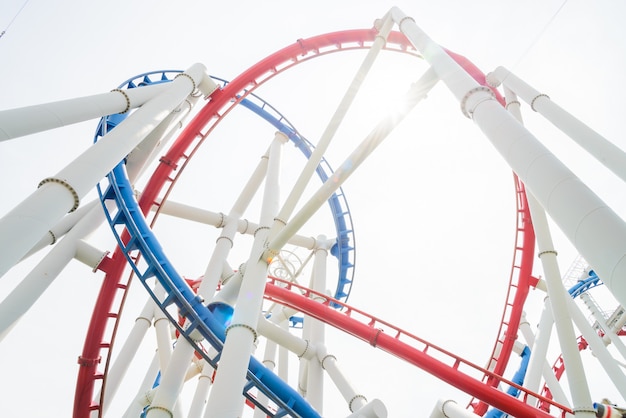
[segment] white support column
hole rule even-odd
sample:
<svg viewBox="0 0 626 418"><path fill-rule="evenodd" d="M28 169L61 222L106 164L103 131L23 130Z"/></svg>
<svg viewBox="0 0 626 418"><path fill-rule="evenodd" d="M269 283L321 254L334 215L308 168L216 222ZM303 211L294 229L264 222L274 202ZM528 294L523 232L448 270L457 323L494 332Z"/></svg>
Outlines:
<svg viewBox="0 0 626 418"><path fill-rule="evenodd" d="M528 104L532 110L539 113L547 119L555 126L575 141L585 150L624 181L626 181L626 153L556 104L545 94L539 92L512 73L504 67L499 67L488 76L492 84L501 83L512 90Z"/></svg>
<svg viewBox="0 0 626 418"><path fill-rule="evenodd" d="M376 37L361 65L357 71L351 83L334 113L310 156L307 160L306 164L295 183L283 206L277 216L277 219L286 222L291 216L301 196L314 173L334 136L348 111L362 84L373 65L378 55L386 43L386 39L394 24L389 15L386 15L379 29L379 33ZM270 240L285 226L279 220L273 224Z"/></svg>
<svg viewBox="0 0 626 418"><path fill-rule="evenodd" d="M51 227L66 213L75 210L84 196L129 153L174 109L208 77L203 66L197 64L171 82L163 92L139 108L115 129L105 136L57 174L41 181L39 188L0 220L0 248L3 248L3 256L0 260L0 276L5 273L44 236Z"/></svg>
<svg viewBox="0 0 626 418"><path fill-rule="evenodd" d="M228 215L219 217L221 226L223 227L222 234L218 238L215 247L205 271L203 279L199 289L199 293L206 296L209 301L212 298L219 282L223 268L222 267L233 245L236 233L238 229L240 218L249 205L252 199L257 192L267 172L268 160L267 152L260 160L245 186L230 211Z"/></svg>
<svg viewBox="0 0 626 418"><path fill-rule="evenodd" d="M103 117L109 115L126 113L133 109L141 106L153 98L162 93L168 88L168 84L157 84L129 89L116 89L107 93L14 109L0 111L0 141L11 139L31 134Z"/></svg>
<svg viewBox="0 0 626 418"><path fill-rule="evenodd" d="M98 227L104 219L102 209L94 205L88 213L83 213L83 216L67 234L33 269L11 292L0 304L0 342L21 317L30 309L65 267L76 255L80 240Z"/></svg>
<svg viewBox="0 0 626 418"><path fill-rule="evenodd" d="M585 292L580 295L581 299L589 309L593 317L598 322L604 333L604 337L601 338L605 345L612 343L624 359L626 360L626 347L615 331L615 330L608 326L605 319L598 306L587 292Z"/></svg>
<svg viewBox="0 0 626 418"><path fill-rule="evenodd" d="M533 334L529 324L524 318L520 324L520 329L529 347L531 347L531 356L524 381L524 387L535 393L539 393L539 388L542 375L555 401L562 405L570 407L570 402L553 372L552 367L546 362L546 355L551 335L551 330L554 323L551 310L549 303L546 298L540 319L537 334L537 339ZM527 404L534 406L537 400L535 397L529 396L526 401Z"/></svg>
<svg viewBox="0 0 626 418"><path fill-rule="evenodd" d="M553 245L545 213L539 204L531 193L526 193L537 240L537 247L545 275L549 298L556 327L557 334L567 372L567 378L572 398L573 410L576 417L594 418L595 413L584 369L578 348L577 341L567 304L569 297L561 281L561 277L556 259L557 255Z"/></svg>
<svg viewBox="0 0 626 418"><path fill-rule="evenodd" d="M246 265L244 276L236 303L231 325L226 329L226 338L222 351L220 362L205 414L206 418L236 417L241 416L243 408L242 390L250 357L257 339L257 330L258 316L261 310L268 264L267 260L262 257L269 229L278 211L279 203L279 171L282 146L288 139L284 134L277 132L270 148L269 160L260 219L260 227L256 233L251 255Z"/></svg>
<svg viewBox="0 0 626 418"><path fill-rule="evenodd" d="M363 162L387 136L422 99L426 97L427 92L435 85L438 79L434 72L430 69L423 74L419 81L412 85L403 100L403 106L395 113L385 116L333 174L303 206L275 236L271 239L264 257L273 257L285 244L332 195Z"/></svg>
<svg viewBox="0 0 626 418"><path fill-rule="evenodd" d="M172 353L166 369L162 369L162 374L159 386L156 389L154 397L150 405L146 411L146 418L172 418L175 406L181 408L179 397L194 351L193 347L183 336L177 339L176 349ZM202 338L199 332L194 331L191 335L195 334L194 341L200 341Z"/></svg>
<svg viewBox="0 0 626 418"><path fill-rule="evenodd" d="M477 83L438 45L429 38L414 22L397 9L393 7L392 15L410 41L431 65L461 103L463 112L476 123L509 165L583 256L594 268L620 303L626 307L626 251L626 223L605 204L495 100L490 89ZM604 246L597 246L596 242L604 242Z"/></svg>
<svg viewBox="0 0 626 418"><path fill-rule="evenodd" d="M327 350L325 346L317 346L317 356L322 368L326 371L336 387L342 395L348 405L350 412L357 412L367 404L367 400L365 396L357 392L339 368L336 357L332 354L328 354Z"/></svg>
<svg viewBox="0 0 626 418"><path fill-rule="evenodd" d="M104 417L110 405L109 400L114 399L119 386L125 375L131 362L136 354L139 347L152 323L155 302L149 297L136 320L131 330L119 351L119 353L109 370L107 378L106 389L102 406L103 410ZM96 394L95 400L99 398L100 394Z"/></svg>
<svg viewBox="0 0 626 418"><path fill-rule="evenodd" d="M198 378L198 382L191 403L188 415L188 418L201 418L212 383L212 378L215 371L211 365L205 362L202 370Z"/></svg>
<svg viewBox="0 0 626 418"><path fill-rule="evenodd" d="M460 406L453 400L439 400L431 413L430 418L475 418L480 416L474 414Z"/></svg>
<svg viewBox="0 0 626 418"><path fill-rule="evenodd" d="M613 357L612 357L598 333L592 328L583 314L563 288L571 317L587 342L593 354L597 358L609 379L613 382L614 386L620 393L622 398L626 399L626 376Z"/></svg>
<svg viewBox="0 0 626 418"><path fill-rule="evenodd" d="M309 361L307 388L307 399L314 408L321 413L323 413L323 387L324 389L323 371L321 364L316 358ZM326 292L326 278L328 250L330 243L325 236L322 235L317 238L318 245L315 254L312 276L312 283L311 288L319 292ZM310 340L312 344L316 346L325 344L325 333L324 324L316 319L305 315L304 322L304 326L310 328Z"/></svg>

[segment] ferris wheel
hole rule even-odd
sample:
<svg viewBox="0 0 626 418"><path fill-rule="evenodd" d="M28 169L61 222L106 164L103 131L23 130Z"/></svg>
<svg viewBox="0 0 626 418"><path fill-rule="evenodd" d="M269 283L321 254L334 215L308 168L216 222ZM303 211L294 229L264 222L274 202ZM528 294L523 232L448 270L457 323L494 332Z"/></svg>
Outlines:
<svg viewBox="0 0 626 418"><path fill-rule="evenodd" d="M394 7L370 29L342 31L301 39L269 56L230 80L210 75L200 63L185 70L159 70L132 77L109 92L91 97L0 112L2 141L80 121L100 118L93 146L58 173L41 181L38 190L0 220L0 271L2 275L48 243L54 247L0 305L4 337L48 286L39 277L57 273L74 258L106 274L97 296L78 362L74 407L74 417L105 417L122 397L124 417L315 417L325 416L384 417L388 414L383 400L365 397L344 372L325 333L328 328L339 330L428 373L466 394L466 399L433 399L432 417L504 416L622 416L618 407L591 398L579 352L590 348L611 384L626 398L624 331L626 294L623 278L626 224L522 125L521 100L556 125L622 179L626 180L624 153L503 67L485 75L466 58L443 48L428 37L410 17ZM513 260L499 329L484 367L347 303L353 288L367 272L358 272L356 226L349 203L353 191L343 185L437 83L443 83L457 99L464 115L478 126L514 172L516 218ZM256 92L259 87L306 61L361 50L366 56L316 143L284 113ZM381 52L400 54L425 63L428 67L389 114L383 117L344 160L330 162L326 154L365 77ZM545 214L549 215L583 255L562 282ZM524 318L525 303L530 290L546 291L546 309L535 332ZM275 134L241 147L237 137L220 138L224 123ZM117 244L110 252L89 244L86 239L101 223ZM619 307L604 314L589 294L600 286L612 295ZM329 411L324 403L328 380L344 400L344 409ZM548 345L555 340L561 354L549 365ZM575 304L581 299L594 316L591 324ZM545 278L534 275L533 264L538 254ZM511 374L514 352L522 358L517 373ZM184 188L192 201L177 201L178 190ZM82 202L94 188L98 192L93 203ZM616 348L622 360L607 350L608 345ZM134 393L124 393L132 380ZM154 338L146 336L153 326Z"/></svg>

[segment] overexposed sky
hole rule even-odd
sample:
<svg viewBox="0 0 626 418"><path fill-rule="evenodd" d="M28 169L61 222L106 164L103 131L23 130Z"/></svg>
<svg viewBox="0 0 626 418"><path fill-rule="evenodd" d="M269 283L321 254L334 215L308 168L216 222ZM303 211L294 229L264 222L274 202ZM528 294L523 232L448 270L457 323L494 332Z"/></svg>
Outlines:
<svg viewBox="0 0 626 418"><path fill-rule="evenodd" d="M298 39L343 29L368 28L395 4L439 44L472 60L485 74L502 64L620 147L626 148L623 132L625 44L626 4L618 1L438 1L284 1L223 3L204 2L128 1L87 2L71 1L43 2L6 0L0 7L0 69L0 110L107 92L134 75L154 70L183 69L201 61L211 75L230 80L268 55ZM515 197L511 172L477 127L462 115L453 95L440 83L344 186L355 226L357 257L355 281L349 303L481 365L486 362L495 341L511 266L515 228ZM68 416L71 412L78 357L101 276L80 265L69 267L0 345L0 398L7 416ZM370 399L381 398L392 417L428 416L438 398L452 398L464 406L470 398L419 370L350 337L328 329L327 344L357 388ZM187 172L172 197L189 204L208 205L211 210L227 212L274 130L251 121L242 111L234 111L216 133L215 143ZM295 67L255 91L284 114L306 138L316 143L365 53L332 54ZM53 175L90 145L97 121L90 122L0 143L0 217L33 192L41 179ZM394 97L401 95L427 68L415 58L384 53L326 157L336 168L373 126ZM566 139L524 105L524 118L529 128L620 215L626 210L621 184L575 146L566 147ZM163 228L182 275L200 276L210 250L209 241L188 227L177 234ZM561 270L565 272L578 253L554 230ZM0 279L0 297L4 298L30 268L20 266ZM595 401L605 397L620 402L612 385L594 382L591 389ZM348 416L335 395L329 394L325 417ZM543 294L533 292L527 311L532 323L537 324ZM93 239L105 249L113 249L104 226ZM143 301L138 287L137 305L128 307L130 323ZM314 224L305 233L321 233Z"/></svg>

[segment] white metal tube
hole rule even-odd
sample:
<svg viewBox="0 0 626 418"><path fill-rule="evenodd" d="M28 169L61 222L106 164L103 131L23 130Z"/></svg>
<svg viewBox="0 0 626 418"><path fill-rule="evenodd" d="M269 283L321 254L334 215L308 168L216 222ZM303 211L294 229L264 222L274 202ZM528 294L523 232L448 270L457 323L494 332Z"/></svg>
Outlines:
<svg viewBox="0 0 626 418"><path fill-rule="evenodd" d="M85 214L101 203L98 200L94 200L84 205L82 205L75 211L66 215L48 231L48 233L23 257L26 258L35 253L46 246L55 244L71 229L75 226L77 222L85 216Z"/></svg>
<svg viewBox="0 0 626 418"><path fill-rule="evenodd" d="M224 223L222 233L216 243L215 247L205 271L203 279L198 292L203 295L208 295L212 298L214 294L221 276L222 267L232 247L239 224L241 216L245 211L258 190L267 171L267 163L269 158L266 153L260 160L252 175L249 179L232 208L228 216L220 216L220 223Z"/></svg>
<svg viewBox="0 0 626 418"><path fill-rule="evenodd" d="M201 418L212 383L212 378L214 371L213 367L209 364L205 362L202 371L199 376L195 391L191 403L188 415L188 418Z"/></svg>
<svg viewBox="0 0 626 418"><path fill-rule="evenodd" d="M567 378L572 399L573 409L576 416L593 418L595 414L588 384L576 341L576 337L569 313L567 303L571 299L565 290L561 281L561 277L556 259L557 254L555 250L549 230L547 219L544 211L531 193L526 193L537 240L537 247L543 267L551 307L554 318L559 343L567 370Z"/></svg>
<svg viewBox="0 0 626 418"><path fill-rule="evenodd" d="M314 173L345 116L368 73L386 42L386 38L391 30L393 23L389 15L386 14L379 32L357 72L320 138L294 185L283 206L278 214L277 219L284 221L288 220L291 216L301 196ZM271 238L281 230L285 226L277 220L272 227Z"/></svg>
<svg viewBox="0 0 626 418"><path fill-rule="evenodd" d="M430 418L475 418L479 416L472 413L464 408L459 406L455 401L451 400L438 400L436 405L431 413Z"/></svg>
<svg viewBox="0 0 626 418"><path fill-rule="evenodd" d="M556 104L546 95L539 92L512 73L504 67L498 67L494 72L490 74L490 78L495 78L517 93L532 109L542 115L577 143L590 154L624 181L626 181L626 153Z"/></svg>
<svg viewBox="0 0 626 418"><path fill-rule="evenodd" d="M158 353L159 357L159 366L161 371L165 371L168 366L172 351L172 342L169 319L165 315L163 311L155 304L153 307L154 326ZM155 285L154 293L159 300L163 299L165 295L165 291L158 281Z"/></svg>
<svg viewBox="0 0 626 418"><path fill-rule="evenodd" d="M579 296L591 312L593 317L598 323L604 332L602 339L606 346L609 343L613 343L618 352L622 355L622 358L626 359L626 347L615 331L607 324L605 319L598 306L586 291Z"/></svg>
<svg viewBox="0 0 626 418"><path fill-rule="evenodd" d="M568 304L568 308L574 322L588 343L591 350L594 355L598 360L609 378L613 382L614 386L620 393L623 398L626 399L626 377L616 361L611 355L597 332L592 328L585 317L564 289L563 288ZM567 369L569 375L571 370Z"/></svg>
<svg viewBox="0 0 626 418"><path fill-rule="evenodd" d="M531 347L531 355L524 381L524 387L535 393L539 393L539 387L542 375L555 401L562 405L570 406L570 403L554 373L551 367L546 360L546 355L550 338L552 326L554 322L549 304L546 299L540 320L537 334L537 338L535 338L528 322L524 319L520 324L520 329L526 340L528 346ZM536 397L529 396L526 402L530 405L535 405Z"/></svg>
<svg viewBox="0 0 626 418"><path fill-rule="evenodd" d="M530 358L524 382L525 387L529 388L533 392L538 393L542 374L555 399L563 405L569 405L569 402L561 386L552 371L552 369L545 360L551 335L551 331L554 321L547 297L544 301L544 307L540 320L541 327L538 331L539 337L537 341L525 319L520 323L520 328L527 341L528 345L531 349L532 354ZM505 86L505 95L507 103L507 109L521 124L523 121L516 94ZM536 401L536 397L530 396L525 400L529 405L534 405Z"/></svg>
<svg viewBox="0 0 626 418"><path fill-rule="evenodd" d="M348 407L351 412L355 412L366 406L367 400L365 396L357 392L339 368L336 357L328 352L326 347L322 345L317 347L317 356L322 368L326 371L336 387L348 404Z"/></svg>
<svg viewBox="0 0 626 418"><path fill-rule="evenodd" d="M139 143L175 108L190 94L203 79L204 67L198 64L191 67L187 73L168 84L168 88L138 109L123 122L54 176L43 180L39 188L0 220L0 248L3 248L3 256L0 260L0 276L5 273L36 244L65 213L75 210L84 196Z"/></svg>
<svg viewBox="0 0 626 418"><path fill-rule="evenodd" d="M136 354L139 347L152 323L155 302L149 297L135 322L132 328L119 351L119 353L110 368L107 377L106 392L104 393L103 410L103 415L106 415L107 410L115 396L120 384L124 377L132 360Z"/></svg>
<svg viewBox="0 0 626 418"><path fill-rule="evenodd" d="M176 404L184 382L190 364L190 360L194 352L194 347L182 336L177 339L176 346L170 359L167 368L163 371L160 382L150 406L147 410L146 415L147 418L172 418L171 411L173 411ZM180 401L177 406L180 407Z"/></svg>
<svg viewBox="0 0 626 418"><path fill-rule="evenodd" d="M244 277L234 310L232 322L227 331L219 366L211 392L205 414L206 418L234 417L241 416L243 407L241 391L244 383L249 359L257 338L257 329L258 317L261 309L268 263L262 256L271 223L278 212L279 198L279 171L282 146L288 139L284 134L277 132L270 148L269 159L260 218L261 229L256 232L250 258L246 265Z"/></svg>
<svg viewBox="0 0 626 418"><path fill-rule="evenodd" d="M357 411L349 415L347 418L387 418L388 414L387 410L383 402L378 399L374 399L367 403L364 407Z"/></svg>
<svg viewBox="0 0 626 418"><path fill-rule="evenodd" d="M11 292L0 304L0 341L6 336L9 331L17 322L34 304L56 278L67 264L72 260L76 253L79 241L99 226L104 219L103 211L95 205L89 212L85 214L67 234L33 269Z"/></svg>
<svg viewBox="0 0 626 418"><path fill-rule="evenodd" d="M164 215L174 216L179 218L214 226L218 227L223 224L225 215L224 214L194 207L177 202L167 200L161 203L161 208L160 213ZM287 242L292 245L311 250L315 247L315 238L296 234ZM260 225L246 219L237 219L237 232L247 235L252 235Z"/></svg>
<svg viewBox="0 0 626 418"><path fill-rule="evenodd" d="M142 105L167 89L167 84L156 84L137 88L120 90L116 89L107 93L31 106L0 111L0 141L11 139L64 126L98 118L109 115L127 112Z"/></svg>
<svg viewBox="0 0 626 418"><path fill-rule="evenodd" d="M158 353L155 353L151 363L145 375L143 380L138 389L137 394L125 412L122 418L135 418L140 416L143 410L150 402L152 398L152 393L151 388L159 369L159 364ZM93 418L99 418L97 417L92 417Z"/></svg>
<svg viewBox="0 0 626 418"><path fill-rule="evenodd" d="M403 119L413 107L422 100L438 80L434 72L429 68L417 83L413 84L405 96L403 102L403 106L396 112L383 118L374 129L331 176L280 231L270 242L264 258L273 257L285 244L331 196Z"/></svg>
<svg viewBox="0 0 626 418"><path fill-rule="evenodd" d="M319 361L315 358L309 362L307 388L308 392L308 399L312 406L322 414L324 405L323 398L323 391L324 385L323 374L323 370ZM312 289L321 292L326 291L326 279L328 248L328 241L325 236L321 235L317 240L319 244L315 252L314 263L312 273ZM305 315L304 322L304 326L310 328L310 339L313 345L325 344L325 338L324 325L321 321Z"/></svg>

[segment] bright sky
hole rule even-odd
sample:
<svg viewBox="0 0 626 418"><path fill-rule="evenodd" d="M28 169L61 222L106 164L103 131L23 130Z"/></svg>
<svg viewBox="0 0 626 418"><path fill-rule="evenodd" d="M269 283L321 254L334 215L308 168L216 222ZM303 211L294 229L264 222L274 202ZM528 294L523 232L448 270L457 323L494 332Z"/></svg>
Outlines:
<svg viewBox="0 0 626 418"><path fill-rule="evenodd" d="M108 92L132 76L152 70L185 69L197 62L205 64L209 74L230 80L266 56L300 38L346 29L368 28L394 5L410 16L438 44L469 58L486 73L502 64L623 149L626 145L623 133L626 52L625 3L616 1L550 0L407 1L241 1L237 6L194 0L184 2L112 0L98 4L68 0L54 2L5 0L0 7L0 74L0 110ZM344 186L354 223L357 245L356 277L349 303L483 366L495 342L514 250L515 198L511 171L475 125L461 114L458 103L440 83ZM0 385L4 415L31 417L70 416L79 355L101 276L80 265L69 267L0 345ZM381 398L392 417L427 416L439 398L455 400L464 407L470 398L412 366L331 329L326 342L356 387L370 399ZM318 140L364 53L330 55L299 66L270 81L255 93L279 109L313 144ZM239 183L248 176L274 129L243 130L247 116L234 111L209 153L191 167L174 198L190 205L211 201L211 210L228 212ZM1 217L34 191L40 180L55 174L90 145L97 121L90 122L0 143ZM383 54L349 120L337 135L326 159L336 168L369 131L391 99L402 94L427 68L419 59ZM524 105L524 117L528 127L574 171L619 213L625 213L626 202L616 180L575 146L565 147L565 138ZM185 275L199 276L206 263L206 237L171 234L169 244ZM0 299L5 297L35 262L30 261L0 279ZM565 272L578 253L554 230L561 270ZM623 404L612 384L594 381L591 389L595 401L605 397ZM326 417L348 416L335 394L328 394ZM527 311L533 326L538 321L543 294L533 292ZM113 250L104 226L93 239L105 249ZM127 311L133 319L144 298L141 294Z"/></svg>

